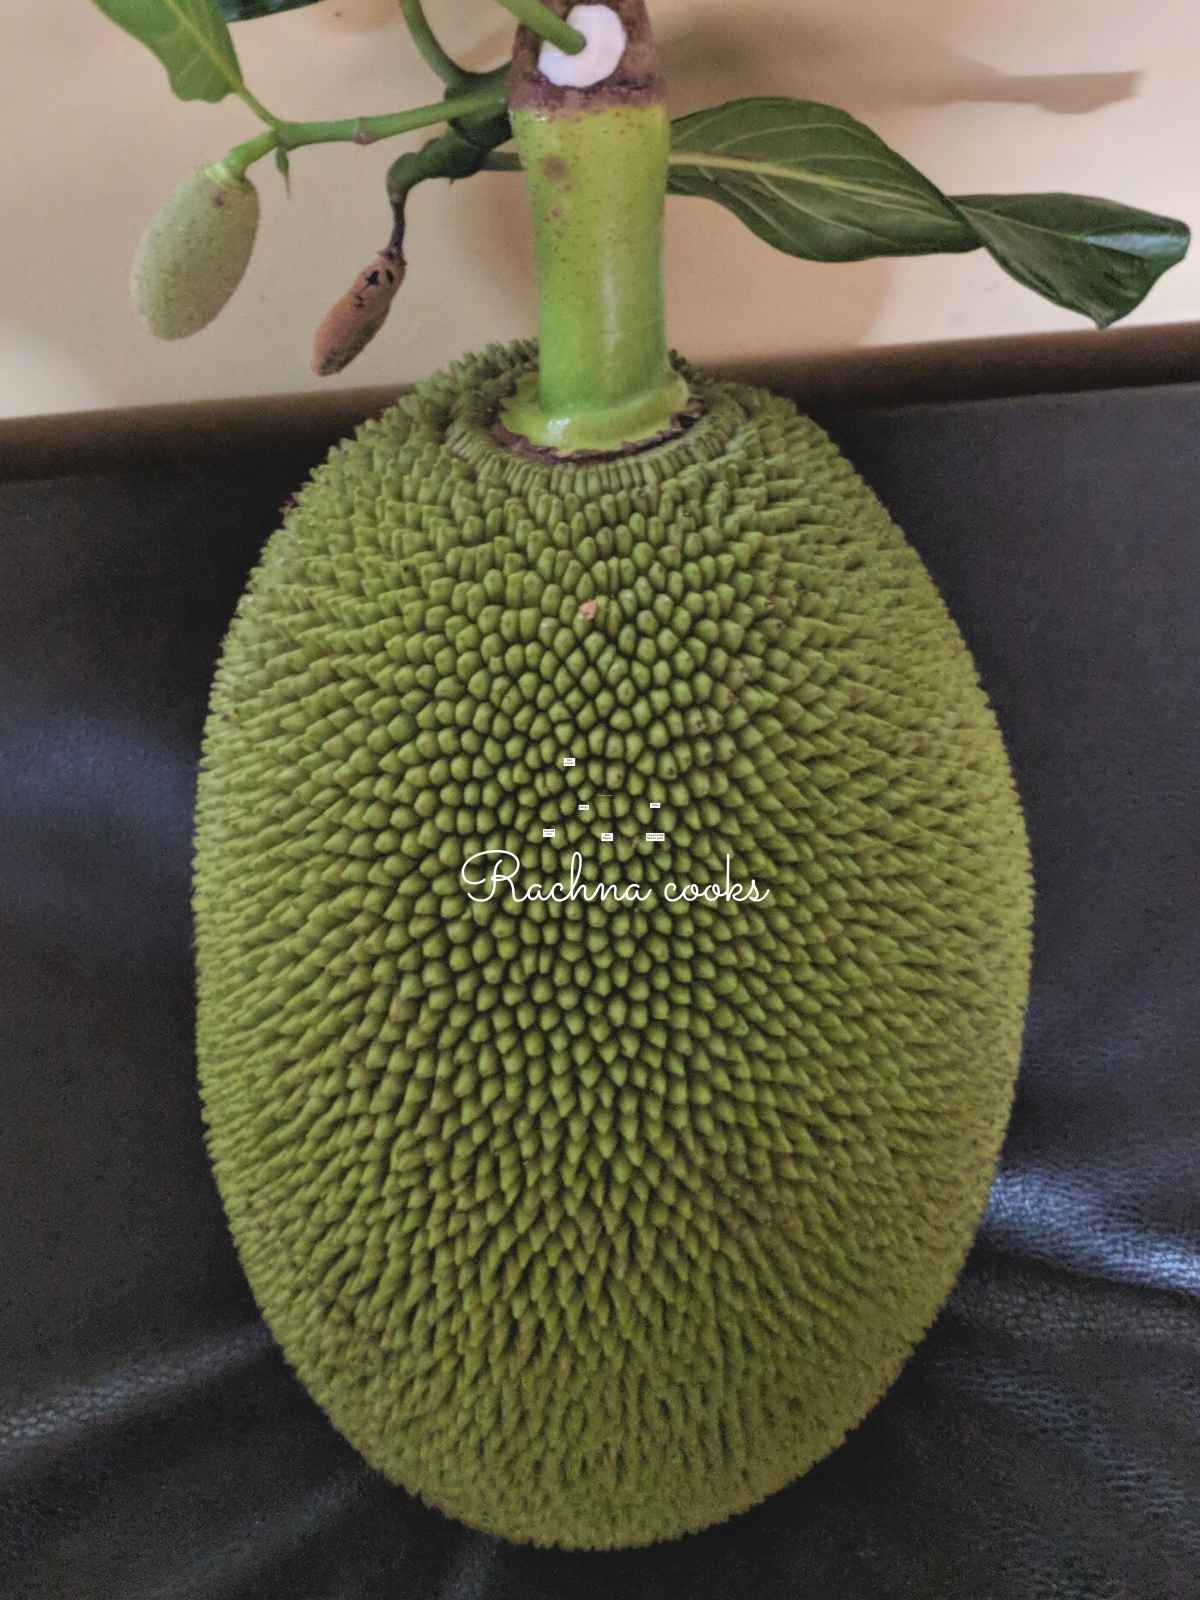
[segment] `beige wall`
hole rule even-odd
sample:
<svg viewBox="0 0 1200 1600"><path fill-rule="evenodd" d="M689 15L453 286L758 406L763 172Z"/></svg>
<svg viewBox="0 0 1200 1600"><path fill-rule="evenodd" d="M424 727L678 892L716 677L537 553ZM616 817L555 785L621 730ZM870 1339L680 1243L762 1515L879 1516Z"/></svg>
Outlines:
<svg viewBox="0 0 1200 1600"><path fill-rule="evenodd" d="M528 231L519 179L499 174L419 191L410 208L409 278L384 335L340 378L316 381L307 371L311 330L388 231L382 174L402 145L313 147L293 158L294 200L263 164L263 228L248 278L219 321L191 341L162 345L143 333L126 300L127 265L142 225L182 175L258 129L240 103L182 104L171 99L158 63L84 0L4 0L0 39L5 78L0 416L412 381L466 348L531 332L535 316ZM676 113L739 95L774 93L829 100L855 112L949 192L1062 188L1112 196L1200 222L1200 27L1195 0L1141 0L1133 7L1072 0L661 0L655 6ZM1016 286L982 255L822 267L777 256L714 206L676 199L669 208L671 339L694 360L779 358L811 351L1086 327ZM234 28L248 82L267 105L295 119L383 111L437 97L388 0L322 0L318 6ZM488 0L428 0L428 11L471 66L491 65L507 49L508 19ZM1200 250L1161 284L1133 321L1157 324L1200 320Z"/></svg>

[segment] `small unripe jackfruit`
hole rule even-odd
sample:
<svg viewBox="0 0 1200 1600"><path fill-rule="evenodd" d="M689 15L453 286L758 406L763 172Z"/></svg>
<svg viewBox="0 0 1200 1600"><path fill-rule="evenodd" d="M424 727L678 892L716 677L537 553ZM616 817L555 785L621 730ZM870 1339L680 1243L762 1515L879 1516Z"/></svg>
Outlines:
<svg viewBox="0 0 1200 1600"><path fill-rule="evenodd" d="M836 1446L883 1392L947 1295L978 1222L1010 1105L1028 980L1030 887L1024 827L1000 735L961 637L917 555L822 431L785 400L684 369L702 415L681 437L617 460L570 464L520 456L496 439L496 411L535 360L529 345L481 354L427 382L330 454L267 547L228 636L214 689L199 786L196 891L201 1086L216 1177L252 1289L292 1365L344 1434L381 1472L468 1523L518 1541L594 1548L649 1543L720 1521L785 1485ZM502 851L551 897L471 894ZM639 884L648 899L554 898L579 856L586 886ZM765 898L723 896L730 875Z"/></svg>
<svg viewBox="0 0 1200 1600"><path fill-rule="evenodd" d="M135 307L151 333L170 341L189 336L208 326L226 304L241 281L253 251L259 217L259 197L252 182L232 177L217 167L203 167L182 181L151 221L138 246L131 274L131 292Z"/></svg>

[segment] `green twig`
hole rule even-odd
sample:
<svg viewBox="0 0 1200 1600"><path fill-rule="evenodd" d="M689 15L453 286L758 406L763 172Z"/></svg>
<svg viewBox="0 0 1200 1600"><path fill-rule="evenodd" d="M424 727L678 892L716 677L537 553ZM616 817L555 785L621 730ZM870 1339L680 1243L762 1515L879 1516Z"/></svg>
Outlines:
<svg viewBox="0 0 1200 1600"><path fill-rule="evenodd" d="M232 174L241 178L250 165L276 149L287 151L318 143L349 142L365 145L442 122L452 122L475 115L500 116L506 108L505 94L493 84L486 88L448 98L434 104L396 113L331 121L291 122L276 120L268 131L234 148L224 159L223 165Z"/></svg>
<svg viewBox="0 0 1200 1600"><path fill-rule="evenodd" d="M281 123L276 130L280 145L288 149L316 143L346 141L367 144L442 122L448 122L477 113L500 113L506 106L505 95L493 88L447 98L434 104L396 113L323 122Z"/></svg>
<svg viewBox="0 0 1200 1600"><path fill-rule="evenodd" d="M585 36L560 18L540 0L498 0L521 23L545 41L552 43L568 54L577 54L585 48L587 42Z"/></svg>
<svg viewBox="0 0 1200 1600"><path fill-rule="evenodd" d="M430 69L451 89L461 89L473 76L460 66L445 50L434 33L425 15L422 0L400 0L402 13L416 47Z"/></svg>
<svg viewBox="0 0 1200 1600"><path fill-rule="evenodd" d="M225 169L233 178L242 179L250 166L280 147L277 132L273 129L233 148L219 165Z"/></svg>

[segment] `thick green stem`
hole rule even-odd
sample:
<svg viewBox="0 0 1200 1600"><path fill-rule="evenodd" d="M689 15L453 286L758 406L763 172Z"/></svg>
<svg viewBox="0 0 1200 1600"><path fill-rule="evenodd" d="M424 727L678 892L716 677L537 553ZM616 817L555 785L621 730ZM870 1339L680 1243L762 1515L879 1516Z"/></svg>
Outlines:
<svg viewBox="0 0 1200 1600"><path fill-rule="evenodd" d="M466 84L470 76L445 50L431 28L425 15L422 0L400 0L403 17L416 46L427 65L449 88L458 89Z"/></svg>
<svg viewBox="0 0 1200 1600"><path fill-rule="evenodd" d="M539 287L539 366L500 412L504 427L534 444L567 453L631 449L672 429L688 402L687 386L670 365L665 330L662 253L670 125L653 67L652 42L642 0L616 0L629 41L619 69L594 89L559 89L540 77L529 37L519 35L510 92L510 116L533 208Z"/></svg>
<svg viewBox="0 0 1200 1600"><path fill-rule="evenodd" d="M576 54L585 47L586 41L583 34L568 24L540 0L498 0L508 11L541 40L554 44L568 54Z"/></svg>

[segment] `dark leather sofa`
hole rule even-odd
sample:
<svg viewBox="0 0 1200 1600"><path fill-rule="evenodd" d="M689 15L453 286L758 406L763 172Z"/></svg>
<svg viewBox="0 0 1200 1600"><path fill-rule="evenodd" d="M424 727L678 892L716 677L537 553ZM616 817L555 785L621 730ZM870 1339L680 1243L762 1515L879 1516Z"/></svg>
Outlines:
<svg viewBox="0 0 1200 1600"><path fill-rule="evenodd" d="M201 441L132 431L115 451L99 418L89 446L0 450L0 1595L6 1600L985 1600L1196 1600L1200 1595L1200 384L1174 383L993 400L818 411L923 553L973 648L1002 723L1028 811L1037 876L1036 967L1017 1102L986 1220L954 1296L889 1395L840 1450L804 1479L729 1525L650 1550L595 1555L523 1549L461 1528L375 1476L334 1431L282 1363L243 1283L206 1162L194 1079L189 884L190 803L209 675L239 590L280 505L339 430L321 419L274 438L249 407L229 408Z"/></svg>

